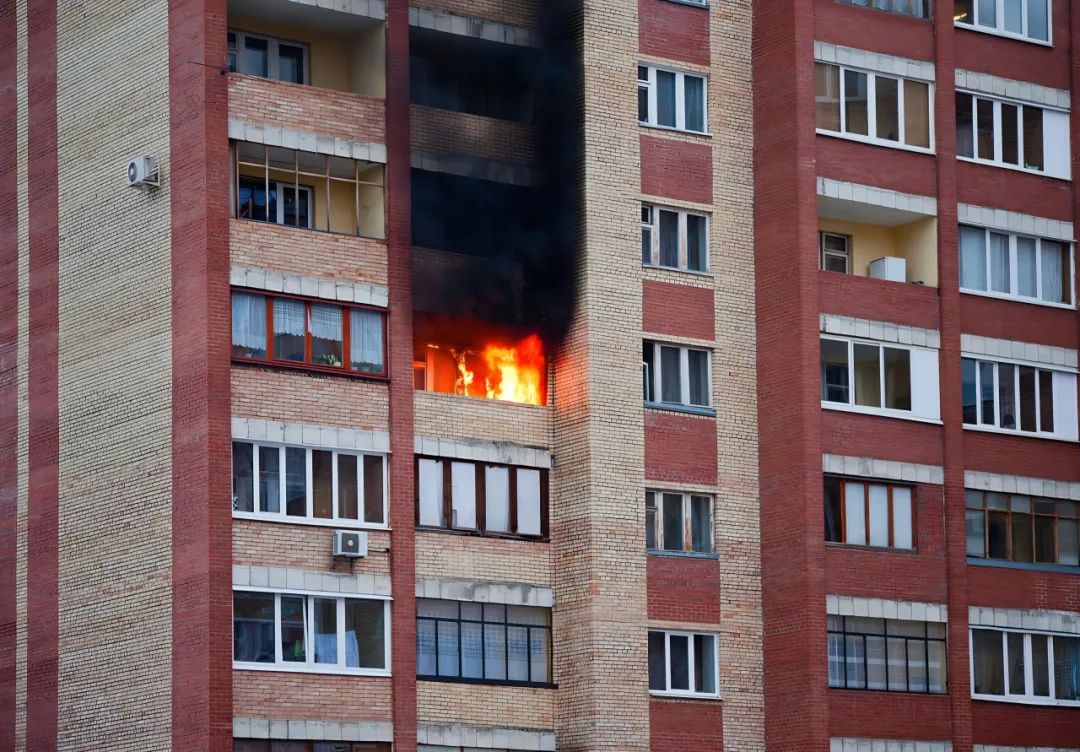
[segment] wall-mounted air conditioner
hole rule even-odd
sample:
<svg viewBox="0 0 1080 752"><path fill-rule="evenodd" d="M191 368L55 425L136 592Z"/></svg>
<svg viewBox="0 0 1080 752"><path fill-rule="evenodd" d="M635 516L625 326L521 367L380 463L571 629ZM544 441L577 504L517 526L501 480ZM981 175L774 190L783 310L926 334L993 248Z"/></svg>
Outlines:
<svg viewBox="0 0 1080 752"><path fill-rule="evenodd" d="M353 558L359 558L366 557L368 552L368 536L366 531L334 530L333 551L334 556L339 556Z"/></svg>

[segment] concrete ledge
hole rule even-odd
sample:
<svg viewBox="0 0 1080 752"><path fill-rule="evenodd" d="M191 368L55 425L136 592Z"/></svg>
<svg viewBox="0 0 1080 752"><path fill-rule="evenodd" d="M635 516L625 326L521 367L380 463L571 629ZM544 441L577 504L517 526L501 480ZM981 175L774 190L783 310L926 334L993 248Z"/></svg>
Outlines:
<svg viewBox="0 0 1080 752"><path fill-rule="evenodd" d="M417 27L457 35L481 39L487 41L527 47L539 47L539 38L529 29L477 17L452 14L447 12L417 7L409 7L409 25Z"/></svg>
<svg viewBox="0 0 1080 752"><path fill-rule="evenodd" d="M1080 748L1060 748L1038 747L1015 747L995 745L981 745L977 744L973 746L973 752L1080 752Z"/></svg>
<svg viewBox="0 0 1080 752"><path fill-rule="evenodd" d="M554 730L519 728L475 726L463 724L428 724L420 723L417 727L417 743L432 748L447 747L456 751L461 747L479 749L522 750L552 752L556 749L556 736Z"/></svg>
<svg viewBox="0 0 1080 752"><path fill-rule="evenodd" d="M946 604L915 602L836 595L826 595L826 612L830 615L835 615L947 623L948 619L948 608Z"/></svg>
<svg viewBox="0 0 1080 752"><path fill-rule="evenodd" d="M955 69L955 86L960 90L1025 101L1037 105L1069 110L1071 106L1070 93L1066 90L1056 89L1028 82L1004 78L984 73L969 71L959 68Z"/></svg>
<svg viewBox="0 0 1080 752"><path fill-rule="evenodd" d="M240 440L263 441L309 447L389 453L389 433L381 430L359 430L290 423L251 418L232 417L232 438Z"/></svg>
<svg viewBox="0 0 1080 752"><path fill-rule="evenodd" d="M414 444L414 453L429 456L460 459L473 461L506 464L527 467L550 469L552 465L551 452L545 449L510 443L479 440L459 440L416 436Z"/></svg>
<svg viewBox="0 0 1080 752"><path fill-rule="evenodd" d="M360 741L393 742L393 723L386 721L369 721L357 722L314 720L287 720L256 718L235 717L233 721L233 737L244 739L311 740L322 741Z"/></svg>
<svg viewBox="0 0 1080 752"><path fill-rule="evenodd" d="M970 627L994 627L1018 629L1025 629L1073 635L1080 635L1080 613L1034 609L1030 610L969 606L968 620Z"/></svg>
<svg viewBox="0 0 1080 752"><path fill-rule="evenodd" d="M417 579L416 584L416 597L421 598L494 603L552 608L555 602L553 592L550 588L538 587L518 582L488 582L458 579Z"/></svg>
<svg viewBox="0 0 1080 752"><path fill-rule="evenodd" d="M822 468L824 472L863 478L871 478L929 484L942 485L944 481L943 468L939 466L910 463L864 457L834 455L826 453L822 455Z"/></svg>
<svg viewBox="0 0 1080 752"><path fill-rule="evenodd" d="M935 197L898 192L868 185L817 177L817 195L844 201L848 201L930 216L937 216L937 202Z"/></svg>
<svg viewBox="0 0 1080 752"><path fill-rule="evenodd" d="M1080 501L1080 482L1059 481L1048 479L1000 474L978 471L965 471L964 482L966 488L975 490L1021 494Z"/></svg>
<svg viewBox="0 0 1080 752"><path fill-rule="evenodd" d="M315 572L291 568L254 565L233 565L233 588L241 590L252 588L271 590L277 592L304 591L345 596L370 596L389 597L391 593L391 581L389 575L359 574L344 574L324 572ZM328 556L331 548L331 538L328 532L326 543Z"/></svg>
<svg viewBox="0 0 1080 752"><path fill-rule="evenodd" d="M388 307L388 287L364 283L349 284L344 282L281 272L254 267L232 266L230 270L230 284L234 286L283 293L301 295L335 301L375 306L383 308Z"/></svg>
<svg viewBox="0 0 1080 752"><path fill-rule="evenodd" d="M830 739L830 752L951 752L952 744L948 741L938 741L890 740L848 737L844 738L834 737Z"/></svg>
<svg viewBox="0 0 1080 752"><path fill-rule="evenodd" d="M923 61L853 48L815 41L814 46L814 55L816 61L846 65L862 69L931 82L935 81L935 69L933 61Z"/></svg>
<svg viewBox="0 0 1080 752"><path fill-rule="evenodd" d="M1008 340L965 334L961 334L961 352L966 355L983 355L1014 359L1052 367L1076 369L1078 364L1078 350L1013 340Z"/></svg>
<svg viewBox="0 0 1080 752"><path fill-rule="evenodd" d="M918 327L901 325L889 322L882 322L837 315L821 313L820 318L820 333L825 334L832 334L935 349L940 349L940 334L938 330L926 329Z"/></svg>
<svg viewBox="0 0 1080 752"><path fill-rule="evenodd" d="M1074 230L1073 223L999 209L966 204L957 204L958 222L965 224L971 224L987 228L1038 236L1044 238L1068 242L1074 242Z"/></svg>
<svg viewBox="0 0 1080 752"><path fill-rule="evenodd" d="M349 139L267 125L247 123L239 120L230 119L228 123L228 137L233 140L279 147L385 164L387 160L385 144L354 141Z"/></svg>

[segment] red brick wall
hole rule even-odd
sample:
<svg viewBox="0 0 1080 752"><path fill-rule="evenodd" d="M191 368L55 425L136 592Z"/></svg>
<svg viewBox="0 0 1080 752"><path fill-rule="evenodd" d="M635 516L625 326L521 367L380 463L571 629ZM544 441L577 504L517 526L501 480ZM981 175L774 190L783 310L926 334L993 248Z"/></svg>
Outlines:
<svg viewBox="0 0 1080 752"><path fill-rule="evenodd" d="M713 174L712 169L712 152L709 144L643 135L640 138L641 180L641 191L649 195L703 203L712 203Z"/></svg>
<svg viewBox="0 0 1080 752"><path fill-rule="evenodd" d="M650 702L650 752L686 752L691 749L697 752L723 752L722 703L714 700L683 700L652 698Z"/></svg>
<svg viewBox="0 0 1080 752"><path fill-rule="evenodd" d="M1080 328L1075 310L1068 310L962 293L960 297L960 308L963 331L969 334L1050 345L1075 349L1080 338Z"/></svg>
<svg viewBox="0 0 1080 752"><path fill-rule="evenodd" d="M1045 609L1080 612L1080 590L1077 586L1075 574L1012 569L1006 567L968 566L969 601L972 605L1005 608Z"/></svg>
<svg viewBox="0 0 1080 752"><path fill-rule="evenodd" d="M16 91L18 77L16 3L12 0L0 3L0 90L9 93L0 98L0 244L0 750L7 752L15 748L17 593L16 583L18 503L18 390L17 386L19 226L18 209L18 98L10 93Z"/></svg>
<svg viewBox="0 0 1080 752"><path fill-rule="evenodd" d="M651 555L647 559L648 597L648 616L650 620L691 622L709 624L719 624L721 620L719 593L721 584L719 566L717 560L673 556Z"/></svg>
<svg viewBox="0 0 1080 752"><path fill-rule="evenodd" d="M947 740L953 738L950 722L949 696L891 692L829 689L829 731L831 736L916 740Z"/></svg>
<svg viewBox="0 0 1080 752"><path fill-rule="evenodd" d="M645 280L643 284L643 329L645 333L711 340L715 338L714 293L712 289Z"/></svg>
<svg viewBox="0 0 1080 752"><path fill-rule="evenodd" d="M383 100L373 97L229 72L228 78L229 118L249 123L263 124L365 142L381 143L385 142L385 108Z"/></svg>
<svg viewBox="0 0 1080 752"><path fill-rule="evenodd" d="M964 468L971 470L1072 481L1080 481L1080 462L1075 444L1065 442L1028 437L967 430L964 434Z"/></svg>
<svg viewBox="0 0 1080 752"><path fill-rule="evenodd" d="M932 329L937 329L939 325L937 302L938 288L924 285L906 284L847 274L825 271L820 271L818 275L820 290L821 312Z"/></svg>
<svg viewBox="0 0 1080 752"><path fill-rule="evenodd" d="M707 8L698 8L660 0L638 0L639 38L639 48L642 54L701 65L710 65L710 48L709 12Z"/></svg>
<svg viewBox="0 0 1080 752"><path fill-rule="evenodd" d="M925 196L933 196L937 194L935 179L935 156L882 147L820 134L816 139L817 170L818 176ZM812 127L813 115L808 127Z"/></svg>
<svg viewBox="0 0 1080 752"><path fill-rule="evenodd" d="M816 0L814 11L815 39L829 43L861 49L873 49L879 52L920 60L933 60L933 26L929 20L917 19L909 16L861 8L835 0Z"/></svg>
<svg viewBox="0 0 1080 752"><path fill-rule="evenodd" d="M715 485L717 481L717 444L715 418L694 416L659 410L645 410L645 480L706 485Z"/></svg>
<svg viewBox="0 0 1080 752"><path fill-rule="evenodd" d="M956 33L956 67L1065 89L1070 88L1070 54L1075 54L1075 48L1070 45L1069 32L1071 21L1069 0L1053 0L1052 11L1053 48L959 28Z"/></svg>
<svg viewBox="0 0 1080 752"><path fill-rule="evenodd" d="M531 126L500 119L416 105L411 106L411 136L413 149L420 152L440 154L469 155L487 159L526 164L530 164L535 156L535 133Z"/></svg>
<svg viewBox="0 0 1080 752"><path fill-rule="evenodd" d="M958 202L996 208L1072 222L1073 214L1073 195L1070 182L1016 170L969 162L958 161Z"/></svg>
<svg viewBox="0 0 1080 752"><path fill-rule="evenodd" d="M332 555L333 526L302 525L242 519L233 519L233 560L238 565L251 564L278 567L287 567L319 572L335 572L343 574L389 574L388 550L390 533L381 531L369 531L369 556L358 561L342 561Z"/></svg>
<svg viewBox="0 0 1080 752"><path fill-rule="evenodd" d="M942 428L932 424L831 410L822 410L822 435L823 451L831 454L872 457L897 461L933 465L942 465Z"/></svg>
<svg viewBox="0 0 1080 752"><path fill-rule="evenodd" d="M391 678L307 674L302 673L238 670L233 672L234 711L236 716L254 718L347 721L391 721Z"/></svg>
<svg viewBox="0 0 1080 752"><path fill-rule="evenodd" d="M974 739L975 743L1042 748L1062 748L1077 747L1080 724L1080 709L1030 706L997 702L972 701Z"/></svg>

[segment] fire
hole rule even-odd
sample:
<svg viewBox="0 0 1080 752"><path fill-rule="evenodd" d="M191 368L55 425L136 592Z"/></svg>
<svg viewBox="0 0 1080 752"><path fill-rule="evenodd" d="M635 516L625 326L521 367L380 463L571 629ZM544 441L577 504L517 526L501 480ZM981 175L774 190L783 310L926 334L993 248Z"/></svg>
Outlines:
<svg viewBox="0 0 1080 752"><path fill-rule="evenodd" d="M417 382L417 387L428 390L528 404L541 405L546 402L545 385L546 368L542 342L537 335L531 335L512 345L503 340L493 340L476 349L459 349L431 344L427 345L425 361L417 366L423 370L423 378Z"/></svg>

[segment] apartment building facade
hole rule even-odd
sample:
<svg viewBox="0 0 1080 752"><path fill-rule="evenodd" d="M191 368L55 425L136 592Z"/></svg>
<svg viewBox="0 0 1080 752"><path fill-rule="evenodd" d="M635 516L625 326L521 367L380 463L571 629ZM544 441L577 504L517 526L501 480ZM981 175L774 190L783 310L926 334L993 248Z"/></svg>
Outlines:
<svg viewBox="0 0 1080 752"><path fill-rule="evenodd" d="M1074 244L1077 119L1074 108L1079 20L1074 3L1051 0L998 1L811 0L755 4L754 85L758 356L767 738L769 749L1074 750L1080 739L1080 630L1077 539L1080 463L1077 451L1077 319Z"/></svg>
<svg viewBox="0 0 1080 752"><path fill-rule="evenodd" d="M765 749L757 436L750 4L659 0L606 4L525 0L161 0L93 3L11 0L0 3L0 307L0 749L163 749L256 752ZM130 160L146 155L148 175L123 174Z"/></svg>

